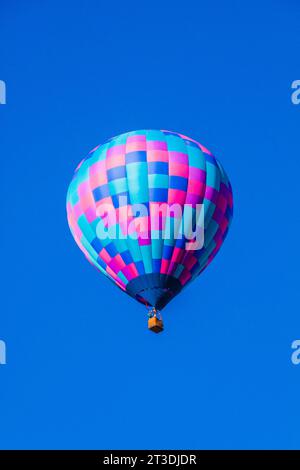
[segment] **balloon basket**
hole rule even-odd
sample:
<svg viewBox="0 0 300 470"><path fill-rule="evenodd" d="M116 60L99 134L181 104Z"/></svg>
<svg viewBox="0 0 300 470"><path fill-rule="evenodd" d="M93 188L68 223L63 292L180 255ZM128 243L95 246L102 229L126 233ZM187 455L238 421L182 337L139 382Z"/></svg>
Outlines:
<svg viewBox="0 0 300 470"><path fill-rule="evenodd" d="M148 319L148 329L151 331L155 333L159 333L163 331L163 324L162 320L161 320L155 316L153 316Z"/></svg>

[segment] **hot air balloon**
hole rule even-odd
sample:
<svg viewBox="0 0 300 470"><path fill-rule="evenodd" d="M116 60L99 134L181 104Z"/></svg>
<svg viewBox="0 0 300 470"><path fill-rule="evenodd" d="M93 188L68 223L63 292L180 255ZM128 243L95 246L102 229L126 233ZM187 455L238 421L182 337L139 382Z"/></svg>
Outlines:
<svg viewBox="0 0 300 470"><path fill-rule="evenodd" d="M93 149L79 164L68 189L67 198L67 214L69 226L75 240L89 262L125 292L148 308L148 328L157 333L164 329L160 311L208 266L219 250L227 234L233 211L232 189L229 181L221 165L208 149L196 141L179 133L162 130L140 130L122 134ZM175 206L181 213L174 211Z"/></svg>

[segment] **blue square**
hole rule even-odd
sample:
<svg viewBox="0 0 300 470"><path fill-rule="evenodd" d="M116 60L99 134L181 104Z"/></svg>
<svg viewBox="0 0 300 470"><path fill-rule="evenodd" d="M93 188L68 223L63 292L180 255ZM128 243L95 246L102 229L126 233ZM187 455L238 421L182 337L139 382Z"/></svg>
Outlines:
<svg viewBox="0 0 300 470"><path fill-rule="evenodd" d="M161 260L157 259L153 259L152 262L152 266L153 272L160 272L161 264Z"/></svg>
<svg viewBox="0 0 300 470"><path fill-rule="evenodd" d="M169 260L171 259L174 248L173 246L165 245L164 244L163 251L163 257L164 259Z"/></svg>
<svg viewBox="0 0 300 470"><path fill-rule="evenodd" d="M170 188L175 189L182 190L186 191L188 184L188 179L180 176L170 176L169 184Z"/></svg>
<svg viewBox="0 0 300 470"><path fill-rule="evenodd" d="M144 263L141 261L137 261L136 263L135 261L135 266L139 274L140 275L145 274Z"/></svg>
<svg viewBox="0 0 300 470"><path fill-rule="evenodd" d="M168 200L168 189L158 188L149 188L149 201L152 202L167 202Z"/></svg>
<svg viewBox="0 0 300 470"><path fill-rule="evenodd" d="M96 188L92 191L95 202L96 202L110 195L109 191L109 187L107 183Z"/></svg>
<svg viewBox="0 0 300 470"><path fill-rule="evenodd" d="M151 174L164 174L168 175L169 170L169 166L167 162L148 162L148 173Z"/></svg>
<svg viewBox="0 0 300 470"><path fill-rule="evenodd" d="M225 212L225 216L228 221L230 221L230 220L232 216L232 210L229 205L228 207L227 205L227 208Z"/></svg>
<svg viewBox="0 0 300 470"><path fill-rule="evenodd" d="M101 250L102 250L103 246L101 242L98 238L95 238L91 243L91 245L98 254Z"/></svg>
<svg viewBox="0 0 300 470"><path fill-rule="evenodd" d="M181 237L176 239L175 246L178 248L185 249L186 240L185 237Z"/></svg>
<svg viewBox="0 0 300 470"><path fill-rule="evenodd" d="M123 260L126 264L126 265L130 265L129 264L133 263L133 259L129 251L127 250L122 253L121 252L121 256Z"/></svg>
<svg viewBox="0 0 300 470"><path fill-rule="evenodd" d="M125 159L126 157L126 164L134 163L138 163L147 162L147 155L146 151L133 151L135 152L130 152L126 154Z"/></svg>
<svg viewBox="0 0 300 470"><path fill-rule="evenodd" d="M110 181L121 178L125 178L126 176L126 167L124 166L117 166L119 167L112 168L108 170L107 171L107 175L108 181Z"/></svg>
<svg viewBox="0 0 300 470"><path fill-rule="evenodd" d="M118 252L113 242L109 243L109 244L105 246L105 248L108 253L112 258L116 256L118 253Z"/></svg>

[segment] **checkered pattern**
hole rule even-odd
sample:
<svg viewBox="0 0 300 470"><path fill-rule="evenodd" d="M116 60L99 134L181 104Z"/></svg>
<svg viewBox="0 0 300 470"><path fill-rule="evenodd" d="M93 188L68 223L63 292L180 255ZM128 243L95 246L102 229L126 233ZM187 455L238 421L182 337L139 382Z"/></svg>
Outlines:
<svg viewBox="0 0 300 470"><path fill-rule="evenodd" d="M190 138L174 132L153 130L142 130L119 135L93 150L78 166L68 191L67 200L67 210L69 226L76 241L88 260L98 269L125 291L129 282L140 276L153 273L159 273L178 279L182 288L199 275L212 260L220 248L226 236L231 219L233 206L231 185L221 165L205 147ZM174 236L166 240L162 239L162 232L172 224L174 218L162 213L155 225L151 226L149 214L132 214L132 204L145 204L150 214L155 210L156 203L179 204L190 204L194 207L198 204L204 204L205 231L203 249L195 251L185 251L185 240L178 239ZM136 239L119 237L114 240L98 238L96 232L97 226L105 230L113 227L115 222L104 214L105 204L112 204L118 216L118 221L115 227L118 234L125 233L126 228L126 211L130 212L129 221L131 228L136 234ZM139 296L138 301L146 300Z"/></svg>

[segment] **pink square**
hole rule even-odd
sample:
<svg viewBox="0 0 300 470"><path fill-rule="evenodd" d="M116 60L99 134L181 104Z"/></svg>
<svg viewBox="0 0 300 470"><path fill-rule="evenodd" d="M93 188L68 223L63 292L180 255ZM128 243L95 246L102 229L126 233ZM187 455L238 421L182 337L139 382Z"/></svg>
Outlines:
<svg viewBox="0 0 300 470"><path fill-rule="evenodd" d="M89 191L88 193L84 194L80 197L80 203L82 207L83 211L85 211L89 208L91 207L95 207L95 203L92 195Z"/></svg>
<svg viewBox="0 0 300 470"><path fill-rule="evenodd" d="M132 152L135 151L146 151L147 149L147 145L145 141L139 141L135 142L131 142L126 144L126 153Z"/></svg>
<svg viewBox="0 0 300 470"><path fill-rule="evenodd" d="M168 204L179 204L184 205L186 199L186 195L187 195L186 191L175 189L169 189L168 194Z"/></svg>
<svg viewBox="0 0 300 470"><path fill-rule="evenodd" d="M167 143L162 141L147 141L147 150L167 150Z"/></svg>
<svg viewBox="0 0 300 470"><path fill-rule="evenodd" d="M220 228L222 232L222 236L224 234L228 226L228 222L229 223L227 219L226 218L225 216L220 222Z"/></svg>
<svg viewBox="0 0 300 470"><path fill-rule="evenodd" d="M196 257L193 255L189 255L184 262L184 266L190 271L197 262L198 261Z"/></svg>
<svg viewBox="0 0 300 470"><path fill-rule="evenodd" d="M78 219L83 213L83 209L81 205L81 202L80 201L76 203L73 208L73 212L75 216L76 220L78 220Z"/></svg>
<svg viewBox="0 0 300 470"><path fill-rule="evenodd" d="M151 236L149 232L143 232L139 234L138 238L138 242L140 246L150 245L151 243Z"/></svg>
<svg viewBox="0 0 300 470"><path fill-rule="evenodd" d="M177 263L181 263L182 260L185 253L185 252L182 248L176 247L175 246L172 255L172 261L176 261Z"/></svg>
<svg viewBox="0 0 300 470"><path fill-rule="evenodd" d="M80 184L79 185L77 190L79 197L80 198L84 196L90 192L89 181L85 181Z"/></svg>
<svg viewBox="0 0 300 470"><path fill-rule="evenodd" d="M108 149L106 154L106 158L119 155L125 154L125 145L123 144L121 145L117 145L113 146Z"/></svg>
<svg viewBox="0 0 300 470"><path fill-rule="evenodd" d="M169 155L167 151L165 150L147 150L147 161L150 162L164 162L168 163L169 161Z"/></svg>
<svg viewBox="0 0 300 470"><path fill-rule="evenodd" d="M190 193L198 195L201 195L203 198L205 191L205 187L206 187L204 183L198 180L190 180L189 179L187 192Z"/></svg>
<svg viewBox="0 0 300 470"><path fill-rule="evenodd" d="M136 268L134 264L135 263L132 263L126 266L122 269L122 272L128 280L130 280L138 276L138 273Z"/></svg>
<svg viewBox="0 0 300 470"><path fill-rule="evenodd" d="M168 162L169 160L169 156L167 151L163 150L149 150L148 148L147 153L147 161L150 162Z"/></svg>
<svg viewBox="0 0 300 470"><path fill-rule="evenodd" d="M104 248L100 251L99 256L106 264L109 264L112 258L111 257L105 248Z"/></svg>
<svg viewBox="0 0 300 470"><path fill-rule="evenodd" d="M125 264L123 260L120 255L121 254L117 254L109 263L109 266L116 274L122 269L125 267Z"/></svg>
<svg viewBox="0 0 300 470"><path fill-rule="evenodd" d="M132 135L127 138L126 144L136 142L146 142L146 135Z"/></svg>
<svg viewBox="0 0 300 470"><path fill-rule="evenodd" d="M191 279L191 273L186 269L184 269L179 278L180 283L183 285L185 285L188 281L189 280Z"/></svg>
<svg viewBox="0 0 300 470"><path fill-rule="evenodd" d="M203 202L203 195L199 194L194 194L187 192L186 202L184 203L192 205L193 207L197 204L202 204Z"/></svg>
<svg viewBox="0 0 300 470"><path fill-rule="evenodd" d="M110 155L110 156L106 158L106 168L107 170L120 166L125 166L126 163L125 158L125 154L120 154L118 155Z"/></svg>
<svg viewBox="0 0 300 470"><path fill-rule="evenodd" d="M190 166L189 171L189 179L192 180L197 180L203 182L207 181L206 180L206 173L204 170Z"/></svg>
<svg viewBox="0 0 300 470"><path fill-rule="evenodd" d="M217 207L223 212L221 213L225 213L225 212L227 208L227 200L220 192L218 198L217 203Z"/></svg>
<svg viewBox="0 0 300 470"><path fill-rule="evenodd" d="M174 176L179 176L183 177L188 178L189 174L189 168L188 164L184 164L175 162L173 161L169 161L169 175Z"/></svg>
<svg viewBox="0 0 300 470"><path fill-rule="evenodd" d="M168 273L169 261L170 260L162 259L161 263L161 267L160 271L162 274L166 274Z"/></svg>
<svg viewBox="0 0 300 470"><path fill-rule="evenodd" d="M170 162L179 163L183 164L188 165L188 156L187 154L175 151L169 151L169 158Z"/></svg>
<svg viewBox="0 0 300 470"><path fill-rule="evenodd" d="M93 207L88 207L85 211L85 215L87 219L87 220L89 223L93 222L96 218L95 208Z"/></svg>
<svg viewBox="0 0 300 470"><path fill-rule="evenodd" d="M122 269L126 266L126 265L121 255L122 254L118 254L113 258L116 260L117 260L121 270Z"/></svg>
<svg viewBox="0 0 300 470"><path fill-rule="evenodd" d="M107 183L106 165L105 160L104 160L97 162L92 165L89 170L89 181L90 187L92 190L99 186Z"/></svg>
<svg viewBox="0 0 300 470"><path fill-rule="evenodd" d="M209 186L206 186L205 193L204 198L205 196L205 199L209 200L214 203L216 204L218 197L219 193L213 188Z"/></svg>

